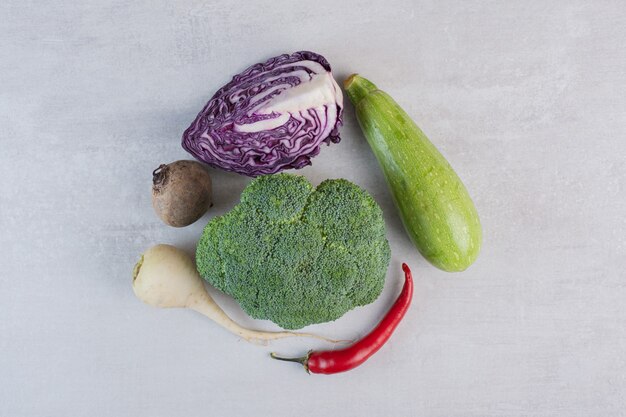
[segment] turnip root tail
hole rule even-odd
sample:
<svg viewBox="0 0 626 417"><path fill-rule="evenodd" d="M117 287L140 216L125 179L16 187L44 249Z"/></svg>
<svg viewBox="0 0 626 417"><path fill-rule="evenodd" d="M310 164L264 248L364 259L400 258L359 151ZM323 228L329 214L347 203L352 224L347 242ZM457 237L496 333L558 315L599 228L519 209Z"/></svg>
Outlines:
<svg viewBox="0 0 626 417"><path fill-rule="evenodd" d="M274 340L292 337L308 337L317 339L332 343L349 342L344 340L335 340L314 334L288 331L270 332L253 330L245 328L241 326L230 318L216 303L205 290L204 293L198 293L195 297L191 298L187 307L200 313L213 320L232 333L244 339L249 342L260 345L267 345L269 341Z"/></svg>

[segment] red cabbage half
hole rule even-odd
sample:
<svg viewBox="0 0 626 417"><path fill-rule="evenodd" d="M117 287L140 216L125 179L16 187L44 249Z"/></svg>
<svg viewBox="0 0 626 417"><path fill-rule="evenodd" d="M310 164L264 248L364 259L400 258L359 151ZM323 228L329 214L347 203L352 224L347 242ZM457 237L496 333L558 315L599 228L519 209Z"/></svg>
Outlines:
<svg viewBox="0 0 626 417"><path fill-rule="evenodd" d="M341 90L332 76L330 65L324 57L313 52L301 51L290 55L284 54L247 68L215 93L183 135L182 146L196 158L212 166L250 176L269 174L292 168L298 169L311 164L310 159L320 152L321 143L340 142L339 127L342 123L343 98Z"/></svg>

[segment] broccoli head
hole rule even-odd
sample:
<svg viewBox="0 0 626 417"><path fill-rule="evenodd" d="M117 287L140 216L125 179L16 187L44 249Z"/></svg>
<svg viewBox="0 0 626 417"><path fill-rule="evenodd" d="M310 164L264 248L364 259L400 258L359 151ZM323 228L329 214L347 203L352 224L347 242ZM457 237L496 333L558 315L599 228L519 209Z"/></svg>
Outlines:
<svg viewBox="0 0 626 417"><path fill-rule="evenodd" d="M252 181L243 191L240 204L227 214L212 219L207 225L198 244L196 258L198 270L203 278L220 290L232 296L251 317L270 320L286 329L297 329L307 325L335 320L353 308L373 302L381 293L390 259L390 249L385 234L385 227L381 209L369 194L351 182L341 179L325 180L315 190L305 177L285 173L260 177Z"/></svg>

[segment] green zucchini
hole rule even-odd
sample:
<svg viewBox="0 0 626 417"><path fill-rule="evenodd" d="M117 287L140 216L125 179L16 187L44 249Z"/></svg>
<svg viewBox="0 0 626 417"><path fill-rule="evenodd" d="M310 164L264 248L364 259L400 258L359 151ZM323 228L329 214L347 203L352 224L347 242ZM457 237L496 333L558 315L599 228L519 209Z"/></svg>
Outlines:
<svg viewBox="0 0 626 417"><path fill-rule="evenodd" d="M389 95L361 76L354 74L347 79L344 84L347 94L355 108L358 121L383 171L406 230L413 243L424 257L435 266L446 271L463 271L473 263L479 254L482 238L482 230L476 209L463 183L447 161L409 116Z"/></svg>

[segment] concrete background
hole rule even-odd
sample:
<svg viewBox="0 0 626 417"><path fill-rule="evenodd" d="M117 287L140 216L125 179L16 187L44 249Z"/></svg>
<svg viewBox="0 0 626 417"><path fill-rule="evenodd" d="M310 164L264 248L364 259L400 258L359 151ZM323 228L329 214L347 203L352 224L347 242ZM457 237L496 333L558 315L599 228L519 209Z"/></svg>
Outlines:
<svg viewBox="0 0 626 417"><path fill-rule="evenodd" d="M278 1L2 1L0 5L0 416L308 416L626 416L626 238L626 4L622 1L332 1L300 2ZM150 202L151 171L161 163L190 157L179 146L180 135L214 91L245 67L275 54L310 49L327 56L339 81L356 71L373 80L401 103L455 167L475 200L484 228L484 247L478 262L463 274L445 274L428 265L412 247L402 230L379 167L359 130L348 104L341 144L323 149L310 168L299 171L316 183L328 177L345 177L368 189L384 209L393 256L384 293L375 303L352 312L335 322L308 329L334 337L360 337L372 327L394 299L401 285L400 263L407 260L416 275L415 303L389 344L360 369L333 377L309 376L296 366L269 360L270 350L293 356L326 345L307 340L290 340L259 348L239 340L194 312L154 309L135 300L130 283L132 266L142 251L159 241L178 245L191 252L208 218L231 209L249 179L213 170L216 205L210 214L185 230L165 227L154 215ZM227 296L214 294L228 312L248 327L273 329L272 323L249 320Z"/></svg>

